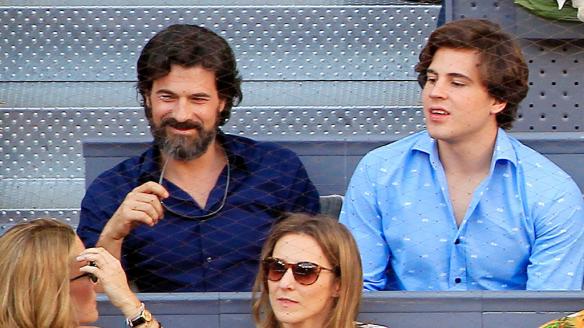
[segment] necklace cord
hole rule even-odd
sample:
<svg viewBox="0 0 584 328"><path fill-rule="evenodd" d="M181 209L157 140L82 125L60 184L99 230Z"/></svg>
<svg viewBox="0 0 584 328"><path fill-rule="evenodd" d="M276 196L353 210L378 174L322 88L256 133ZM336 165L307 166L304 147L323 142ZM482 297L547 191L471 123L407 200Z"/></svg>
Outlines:
<svg viewBox="0 0 584 328"><path fill-rule="evenodd" d="M230 177L231 171L229 159L226 155L227 165L226 163L227 169L227 173L225 189L220 206L215 210L211 212L204 215L196 216L192 216L183 214L176 211L172 209L163 202L163 200L159 200L164 209L176 215L184 218L196 220L199 219L207 219L215 215L221 211L225 206L230 184ZM164 179L164 175L170 158L167 158L163 165L158 183L161 185Z"/></svg>

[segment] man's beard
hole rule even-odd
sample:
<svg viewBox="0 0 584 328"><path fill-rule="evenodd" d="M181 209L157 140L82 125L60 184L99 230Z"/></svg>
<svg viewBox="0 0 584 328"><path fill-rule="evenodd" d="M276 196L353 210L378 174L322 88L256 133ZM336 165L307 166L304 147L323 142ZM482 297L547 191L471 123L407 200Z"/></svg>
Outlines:
<svg viewBox="0 0 584 328"><path fill-rule="evenodd" d="M154 143L160 150L164 154L176 160L185 161L196 159L203 155L207 150L209 146L216 136L218 125L214 124L212 129L206 130L202 124L191 120L180 122L173 118L166 118L161 121L160 126L156 126L150 118L150 128L154 139ZM198 133L193 136L167 134L166 126L181 129L195 129Z"/></svg>

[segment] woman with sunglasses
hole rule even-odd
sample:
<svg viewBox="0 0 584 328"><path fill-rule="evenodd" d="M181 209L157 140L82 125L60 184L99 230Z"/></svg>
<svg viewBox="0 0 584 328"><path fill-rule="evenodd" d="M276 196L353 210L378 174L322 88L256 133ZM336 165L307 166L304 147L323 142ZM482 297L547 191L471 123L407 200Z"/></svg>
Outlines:
<svg viewBox="0 0 584 328"><path fill-rule="evenodd" d="M355 322L358 312L362 287L362 274L360 257L354 240L351 234L345 227L335 220L326 216L311 216L304 214L290 214L287 218L280 222L273 228L262 249L260 269L255 281L253 291L253 305L252 312L257 328L274 328L279 327L290 328L303 327L334 328L381 327L380 326Z"/></svg>
<svg viewBox="0 0 584 328"><path fill-rule="evenodd" d="M125 274L118 260L101 248L86 249L71 227L64 223L50 219L39 219L11 227L0 239L0 305L0 327L36 328L41 327L68 328L78 327L82 324L96 321L98 317L95 289L97 282L115 306L120 309L129 320L130 327L151 328L160 327L159 323L152 317L128 286Z"/></svg>

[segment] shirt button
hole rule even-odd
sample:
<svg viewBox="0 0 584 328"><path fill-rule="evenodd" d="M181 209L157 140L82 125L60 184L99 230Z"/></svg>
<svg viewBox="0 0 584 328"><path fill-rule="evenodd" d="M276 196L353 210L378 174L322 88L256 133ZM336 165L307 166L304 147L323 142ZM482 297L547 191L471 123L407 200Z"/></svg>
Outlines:
<svg viewBox="0 0 584 328"><path fill-rule="evenodd" d="M456 245L460 244L460 239L457 238L454 243Z"/></svg>
<svg viewBox="0 0 584 328"><path fill-rule="evenodd" d="M461 278L455 278L455 283L458 283L456 284L461 283L462 279L461 281Z"/></svg>
<svg viewBox="0 0 584 328"><path fill-rule="evenodd" d="M207 259L206 259L208 263L211 263L213 259L212 257L207 257Z"/></svg>

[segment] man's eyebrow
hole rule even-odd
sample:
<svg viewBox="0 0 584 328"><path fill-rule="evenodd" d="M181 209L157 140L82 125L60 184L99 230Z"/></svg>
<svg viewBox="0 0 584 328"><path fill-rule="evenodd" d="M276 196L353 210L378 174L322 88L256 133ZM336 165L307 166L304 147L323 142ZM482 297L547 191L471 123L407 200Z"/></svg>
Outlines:
<svg viewBox="0 0 584 328"><path fill-rule="evenodd" d="M437 74L433 69L429 68L426 70L427 75L428 74Z"/></svg>
<svg viewBox="0 0 584 328"><path fill-rule="evenodd" d="M446 74L447 76L455 78L462 78L470 81L471 79L471 78L464 74L455 72L451 72ZM430 68L428 68L426 72L428 73L426 74L432 74L439 75L437 72Z"/></svg>
<svg viewBox="0 0 584 328"><path fill-rule="evenodd" d="M191 93L190 97L205 98L211 98L211 95L207 93L203 92L200 92L192 94Z"/></svg>
<svg viewBox="0 0 584 328"><path fill-rule="evenodd" d="M169 90L165 89L160 89L155 91L156 94L172 94L174 95L175 93Z"/></svg>
<svg viewBox="0 0 584 328"><path fill-rule="evenodd" d="M471 80L471 78L461 73L448 73L447 75L451 77L458 78L462 78L466 80Z"/></svg>
<svg viewBox="0 0 584 328"><path fill-rule="evenodd" d="M211 95L207 93L203 92L200 92L189 95L189 97L206 98L211 98ZM156 91L155 94L167 94L176 95L176 93L170 90L166 89L160 89Z"/></svg>

